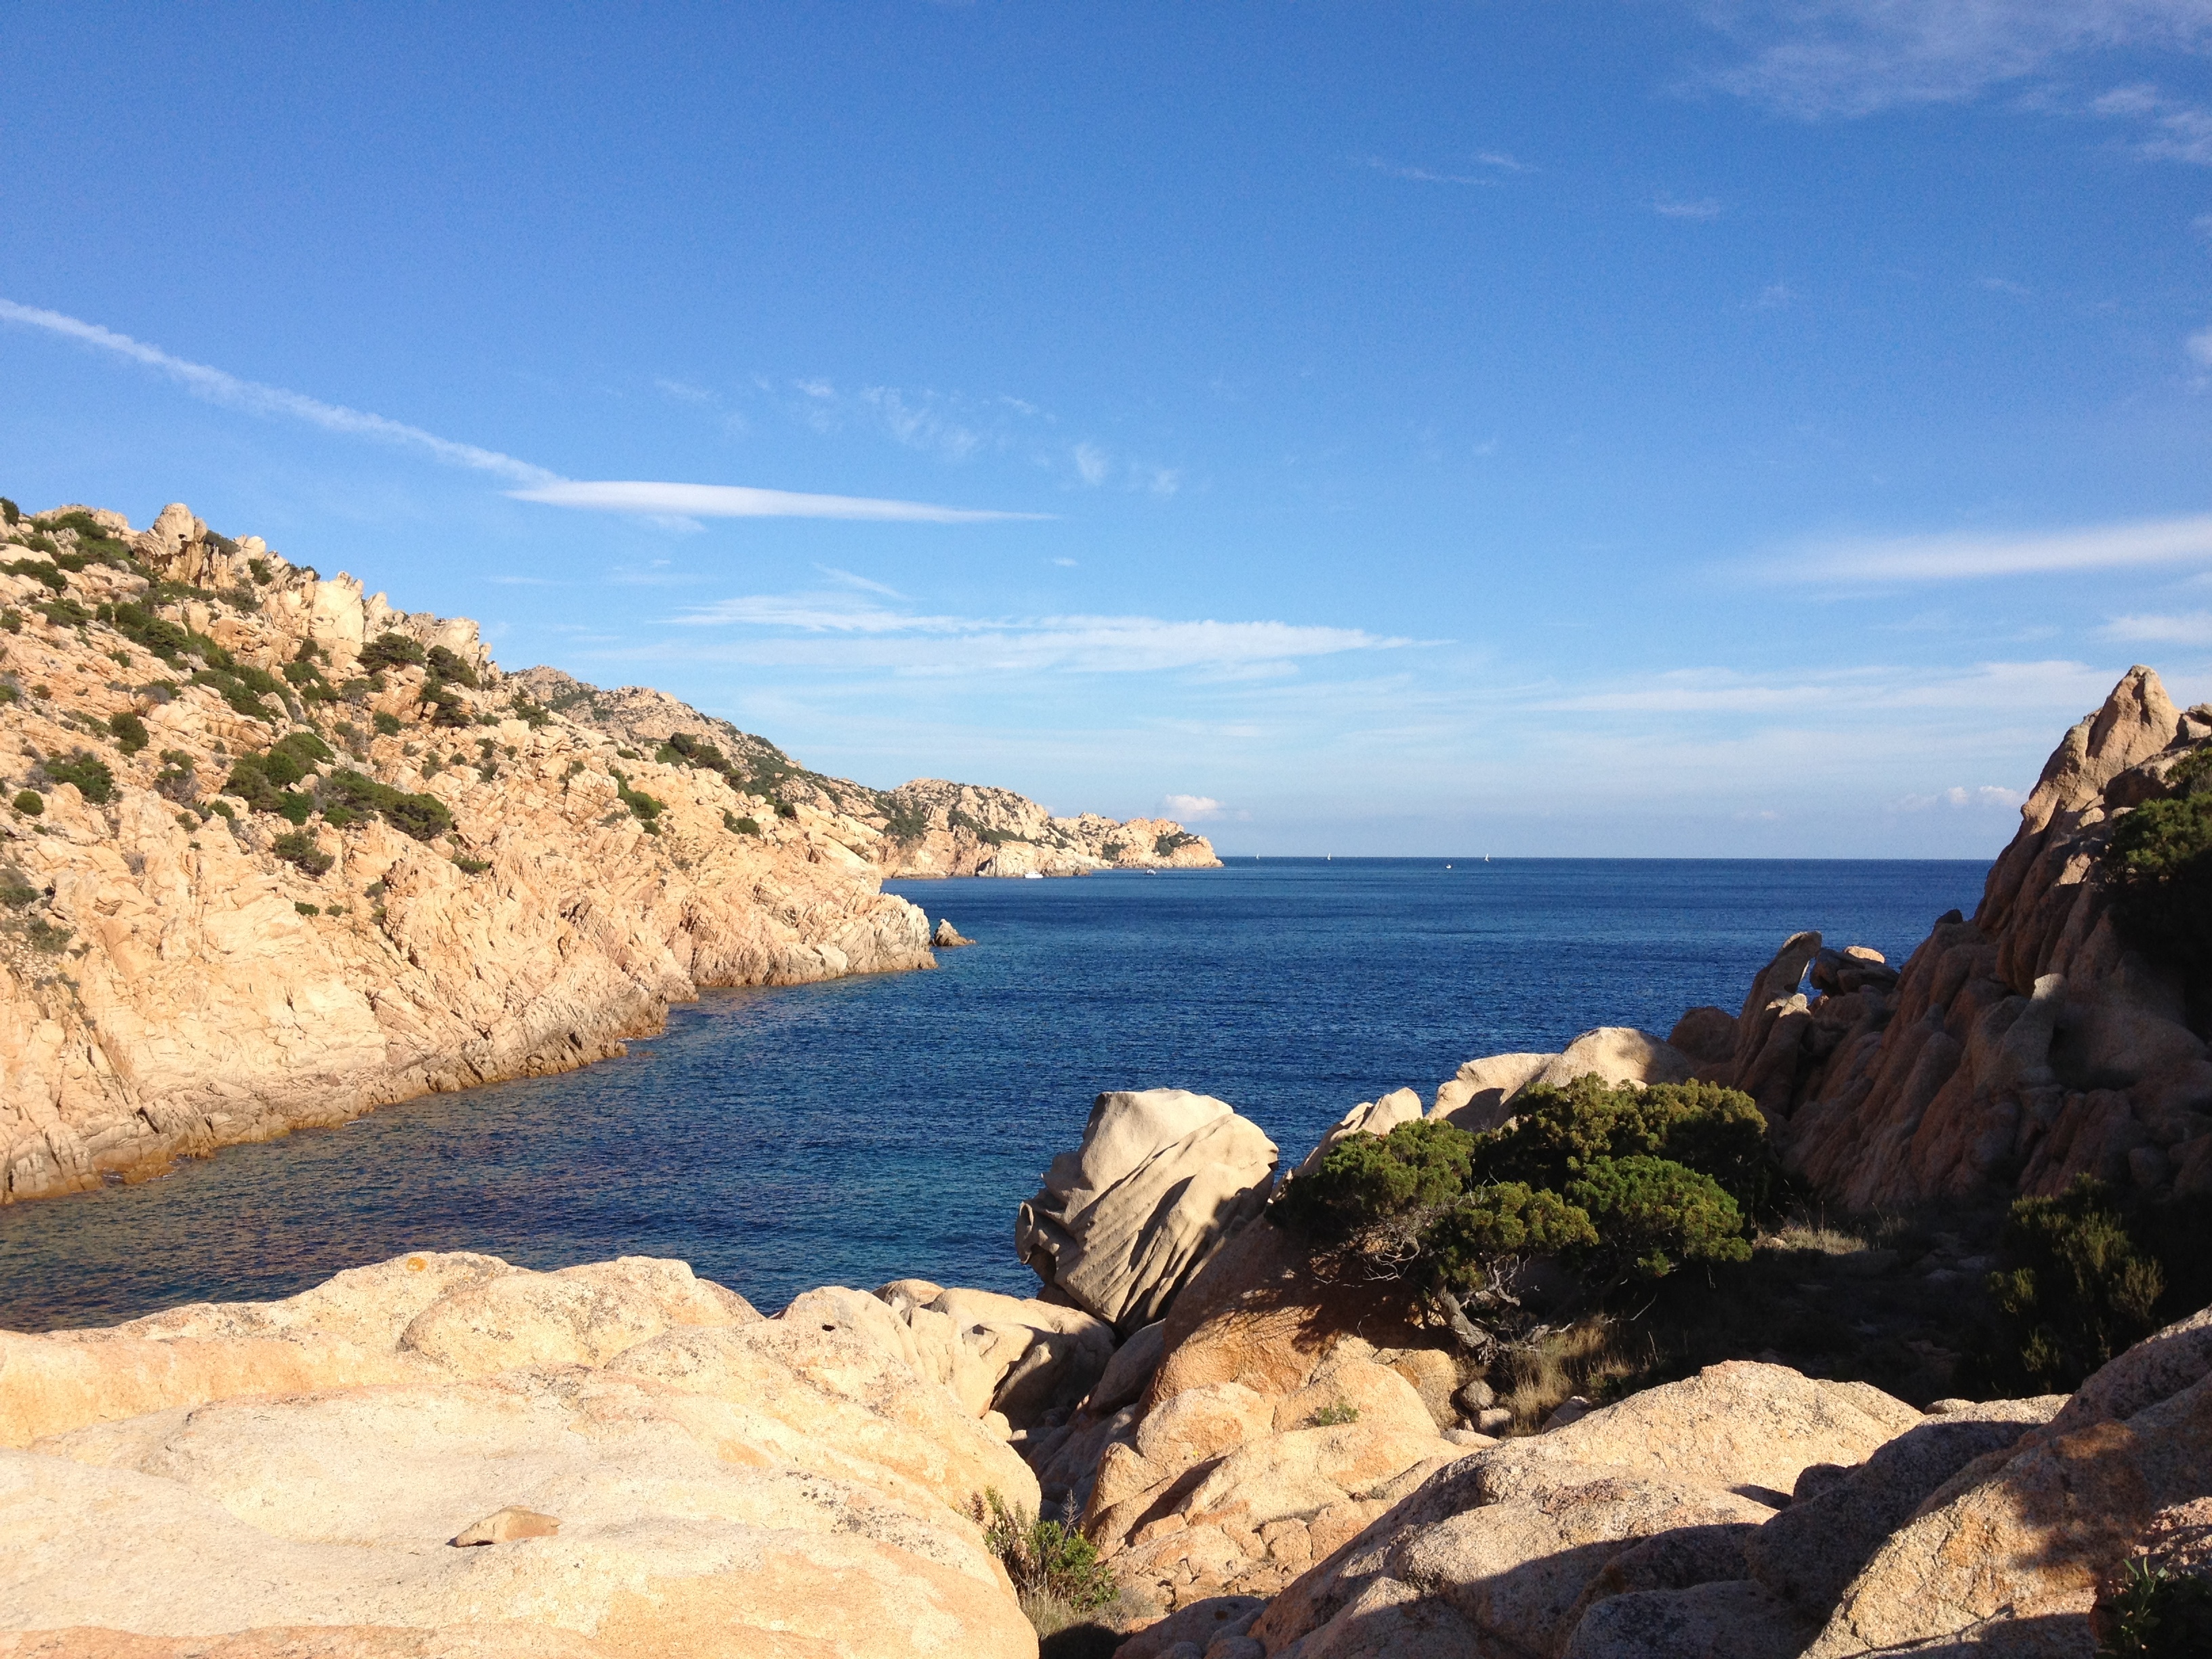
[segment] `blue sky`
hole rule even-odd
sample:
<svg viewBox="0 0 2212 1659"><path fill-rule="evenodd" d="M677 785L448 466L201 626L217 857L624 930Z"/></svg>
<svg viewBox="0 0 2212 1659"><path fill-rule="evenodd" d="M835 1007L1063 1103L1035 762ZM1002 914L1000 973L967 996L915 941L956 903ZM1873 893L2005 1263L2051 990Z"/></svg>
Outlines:
<svg viewBox="0 0 2212 1659"><path fill-rule="evenodd" d="M82 500L148 519L167 500L419 609L478 617L501 662L663 687L773 738L812 765L884 785L923 774L1011 785L1061 811L1179 813L1233 852L1972 856L2001 847L2045 752L2132 661L2152 662L2185 703L2212 695L2212 0L1054 6L853 3L771 9L18 8L0 148L0 490L33 507Z"/></svg>

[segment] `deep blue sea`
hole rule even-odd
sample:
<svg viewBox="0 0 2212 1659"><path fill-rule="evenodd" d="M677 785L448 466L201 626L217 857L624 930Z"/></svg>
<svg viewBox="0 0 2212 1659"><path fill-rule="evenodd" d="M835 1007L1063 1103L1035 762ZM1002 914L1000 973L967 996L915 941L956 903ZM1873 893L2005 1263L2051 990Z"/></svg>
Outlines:
<svg viewBox="0 0 2212 1659"><path fill-rule="evenodd" d="M1901 962L1941 912L1978 899L1985 862L1358 860L1268 860L1216 871L890 884L980 942L940 954L940 969L789 988L715 992L672 1012L666 1033L587 1071L407 1102L336 1128L224 1151L152 1182L0 1209L0 1328L108 1323L185 1301L279 1297L343 1269L414 1249L483 1250L538 1269L631 1253L683 1258L772 1312L799 1289L829 1282L869 1287L903 1274L1026 1293L1036 1282L1011 1253L1014 1212L1054 1154L1078 1141L1093 1096L1103 1090L1176 1085L1218 1096L1265 1127L1293 1162L1352 1104L1406 1085L1429 1097L1463 1060L1492 1052L1553 1049L1595 1024L1634 1024L1664 1034L1689 1006L1740 1006L1753 975L1791 931L1816 927L1834 944L1866 943Z"/></svg>

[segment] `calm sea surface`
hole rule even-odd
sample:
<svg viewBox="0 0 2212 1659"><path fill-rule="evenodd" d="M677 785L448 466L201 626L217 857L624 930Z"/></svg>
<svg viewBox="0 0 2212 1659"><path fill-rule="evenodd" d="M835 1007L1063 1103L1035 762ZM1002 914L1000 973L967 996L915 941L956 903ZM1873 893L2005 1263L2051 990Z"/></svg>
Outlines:
<svg viewBox="0 0 2212 1659"><path fill-rule="evenodd" d="M681 1257L772 1311L800 1288L830 1282L868 1287L903 1274L1026 1293L1035 1281L1011 1255L1013 1213L1054 1152L1074 1145L1098 1091L1175 1085L1217 1095L1263 1126L1294 1162L1350 1105L1404 1085L1429 1094L1470 1056L1553 1048L1600 1023L1665 1030L1691 1005L1740 1006L1752 975L1790 931L1817 927L1835 944L1869 943L1900 962L1944 909L1974 907L1984 862L1266 860L1212 872L890 884L980 943L940 954L941 969L791 988L715 992L672 1013L666 1034L586 1072L422 1098L331 1129L226 1151L148 1184L0 1209L0 1328L108 1323L189 1300L272 1298L407 1249L483 1250L538 1269L629 1254Z"/></svg>

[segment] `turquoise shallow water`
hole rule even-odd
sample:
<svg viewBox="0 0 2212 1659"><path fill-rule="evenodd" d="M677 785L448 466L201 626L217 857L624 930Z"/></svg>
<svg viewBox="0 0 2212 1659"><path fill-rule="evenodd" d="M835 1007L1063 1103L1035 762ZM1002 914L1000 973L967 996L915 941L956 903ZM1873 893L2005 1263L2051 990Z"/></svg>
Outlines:
<svg viewBox="0 0 2212 1659"><path fill-rule="evenodd" d="M227 1151L150 1183L0 1210L0 1328L106 1323L187 1300L275 1297L405 1249L482 1249L537 1268L633 1253L682 1257L772 1311L798 1289L830 1282L869 1286L906 1273L1025 1293L1035 1281L1011 1255L1013 1213L1054 1152L1074 1143L1099 1090L1173 1085L1218 1095L1262 1125L1295 1159L1352 1103L1407 1084L1427 1094L1472 1055L1551 1048L1600 1023L1667 1030L1690 1005L1739 1006L1752 975L1790 932L1806 927L1903 958L1944 909L1973 908L1987 867L1984 862L1266 860L1214 871L1042 881L963 880L890 884L980 941L940 955L939 970L772 990L715 992L672 1012L666 1033L588 1071L416 1100L335 1128Z"/></svg>

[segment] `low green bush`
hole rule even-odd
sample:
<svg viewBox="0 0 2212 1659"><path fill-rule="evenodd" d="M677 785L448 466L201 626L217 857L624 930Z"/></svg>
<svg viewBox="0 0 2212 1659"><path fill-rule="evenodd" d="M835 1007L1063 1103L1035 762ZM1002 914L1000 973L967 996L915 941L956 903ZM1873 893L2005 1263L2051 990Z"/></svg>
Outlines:
<svg viewBox="0 0 2212 1659"><path fill-rule="evenodd" d="M49 757L41 763L42 769L52 782L73 784L87 801L97 805L106 804L115 798L113 773L105 762L81 750L67 759Z"/></svg>
<svg viewBox="0 0 2212 1659"><path fill-rule="evenodd" d="M984 1545L1003 1565L1024 1607L1042 1635L1048 1621L1059 1629L1073 1618L1104 1607L1115 1599L1120 1589L1112 1569L1100 1559L1095 1546L1079 1530L1008 1505L995 1489L987 1488L981 1498L970 1498L971 1513L982 1529Z"/></svg>
<svg viewBox="0 0 2212 1659"><path fill-rule="evenodd" d="M257 584L265 586L270 585L275 580L273 569L266 560L257 556L248 559L248 568L252 579Z"/></svg>
<svg viewBox="0 0 2212 1659"><path fill-rule="evenodd" d="M18 523L22 516L18 504L11 499L0 496L0 520L10 526Z"/></svg>
<svg viewBox="0 0 2212 1659"><path fill-rule="evenodd" d="M332 856L321 851L313 835L302 827L276 836L271 845L271 851L279 860L290 863L312 878L319 878L331 868L334 861Z"/></svg>
<svg viewBox="0 0 2212 1659"><path fill-rule="evenodd" d="M1153 848L1155 855L1163 858L1170 856L1181 848L1195 844L1201 838L1188 831L1177 830L1162 833L1155 838Z"/></svg>
<svg viewBox="0 0 2212 1659"><path fill-rule="evenodd" d="M1400 1125L1387 1136L1349 1135L1312 1171L1288 1181L1267 1209L1270 1220L1304 1238L1327 1277L1399 1284L1438 1307L1462 1344L1481 1352L1539 1330L1538 1316L1578 1314L1633 1285L1651 1283L1686 1266L1748 1261L1746 1211L1762 1200L1772 1179L1761 1116L1746 1095L1706 1085L1609 1087L1588 1077L1567 1087L1530 1090L1508 1127L1478 1135L1425 1118ZM1530 1264L1547 1259L1566 1270L1566 1281L1539 1297L1525 1285Z"/></svg>
<svg viewBox="0 0 2212 1659"><path fill-rule="evenodd" d="M616 782L618 799L647 828L655 828L659 815L665 810L665 804L647 793L631 788L628 776L619 770L610 770Z"/></svg>
<svg viewBox="0 0 2212 1659"><path fill-rule="evenodd" d="M372 723L376 732L384 736L397 736L401 729L401 724L397 716L388 712L378 711L372 716Z"/></svg>
<svg viewBox="0 0 2212 1659"><path fill-rule="evenodd" d="M433 795L404 793L351 770L339 769L325 778L322 788L326 816L332 804L362 813L377 812L396 829L418 841L429 842L451 830L451 811Z"/></svg>
<svg viewBox="0 0 2212 1659"><path fill-rule="evenodd" d="M2121 816L2100 860L2100 872L2110 892L2115 925L2128 941L2151 956L2199 980L2212 969L2212 747L2188 756L2169 773L2167 796L2141 804Z"/></svg>
<svg viewBox="0 0 2212 1659"><path fill-rule="evenodd" d="M2118 1584L2099 1598L2096 1619L2106 1632L2099 1651L2103 1659L2202 1659L2212 1651L2212 1577L2152 1567L2140 1559L2130 1562Z"/></svg>
<svg viewBox="0 0 2212 1659"><path fill-rule="evenodd" d="M443 646L433 646L428 649L425 659L429 673L436 678L472 689L478 689L478 680L475 671L453 652Z"/></svg>
<svg viewBox="0 0 2212 1659"><path fill-rule="evenodd" d="M2168 1272L2143 1235L2169 1231L2165 1206L2140 1206L2132 1218L2112 1188L2084 1174L2063 1195L2021 1198L2011 1206L1999 1241L2000 1267L1990 1276L1990 1323L1972 1334L1963 1374L1972 1387L2018 1395L2071 1392L2094 1370L2166 1322ZM2175 1246L2201 1256L2201 1238L2194 1247L2176 1239Z"/></svg>
<svg viewBox="0 0 2212 1659"><path fill-rule="evenodd" d="M110 716L107 724L121 750L126 756L134 755L148 746L151 738L143 721L135 712L123 711Z"/></svg>
<svg viewBox="0 0 2212 1659"><path fill-rule="evenodd" d="M749 816L738 816L725 808L722 817L726 828L734 834L758 837L763 832L759 822Z"/></svg>
<svg viewBox="0 0 2212 1659"><path fill-rule="evenodd" d="M56 563L46 560L19 559L0 563L0 572L31 576L57 593L66 592L69 585L65 576Z"/></svg>
<svg viewBox="0 0 2212 1659"><path fill-rule="evenodd" d="M44 814L44 801L40 794L34 790L27 788L16 792L13 797L11 804L15 811L25 816L36 817Z"/></svg>
<svg viewBox="0 0 2212 1659"><path fill-rule="evenodd" d="M394 632L385 632L365 645L360 654L361 667L366 672L373 674L386 668L423 665L427 653L420 643L406 635Z"/></svg>

